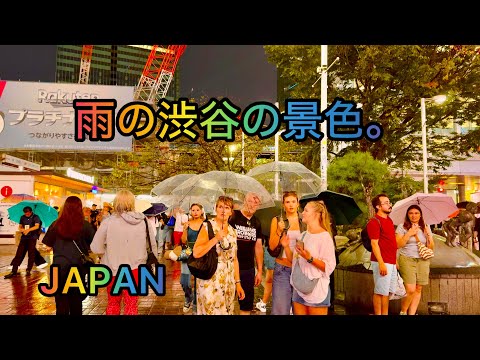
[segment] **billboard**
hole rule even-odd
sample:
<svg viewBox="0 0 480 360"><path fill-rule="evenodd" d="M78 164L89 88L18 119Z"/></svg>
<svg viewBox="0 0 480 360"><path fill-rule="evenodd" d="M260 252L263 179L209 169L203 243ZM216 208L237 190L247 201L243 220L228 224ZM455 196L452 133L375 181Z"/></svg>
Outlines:
<svg viewBox="0 0 480 360"><path fill-rule="evenodd" d="M133 101L134 86L119 86L80 84L27 82L11 81L0 81L0 149L64 150L87 151L132 151L132 138L116 134L113 140L107 142L86 140L82 142L74 141L75 127L75 115L73 105L73 99L116 99L118 110L126 104Z"/></svg>

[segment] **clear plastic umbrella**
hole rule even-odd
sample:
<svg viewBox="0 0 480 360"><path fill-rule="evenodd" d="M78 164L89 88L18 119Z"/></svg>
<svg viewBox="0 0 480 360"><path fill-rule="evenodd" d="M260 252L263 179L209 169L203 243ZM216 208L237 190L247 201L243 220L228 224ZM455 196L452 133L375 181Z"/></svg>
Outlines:
<svg viewBox="0 0 480 360"><path fill-rule="evenodd" d="M270 207L275 205L272 197L262 184L252 177L230 171L211 171L206 173L197 175L187 180L172 191L172 194L182 196L203 196L212 197L215 199L222 195L230 196L238 200L243 200L246 194L250 192L255 192L259 197L261 202L259 209Z"/></svg>
<svg viewBox="0 0 480 360"><path fill-rule="evenodd" d="M185 181L196 175L197 174L177 174L166 179L162 181L156 185L151 189L151 193L157 196L166 195L171 195L171 191L181 184Z"/></svg>
<svg viewBox="0 0 480 360"><path fill-rule="evenodd" d="M246 175L254 178L259 181L276 200L281 200L282 193L285 191L294 191L298 194L299 198L308 194L318 194L321 190L321 178L316 174L300 163L296 162L275 161L257 166L251 169Z"/></svg>

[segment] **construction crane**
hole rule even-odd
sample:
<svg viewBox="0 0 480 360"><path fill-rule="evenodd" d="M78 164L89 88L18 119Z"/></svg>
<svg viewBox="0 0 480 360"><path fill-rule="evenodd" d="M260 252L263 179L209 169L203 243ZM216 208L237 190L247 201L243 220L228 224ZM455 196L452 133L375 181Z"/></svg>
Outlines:
<svg viewBox="0 0 480 360"><path fill-rule="evenodd" d="M79 80L78 84L88 84L91 62L93 50L93 45L83 45L82 52L80 69Z"/></svg>
<svg viewBox="0 0 480 360"><path fill-rule="evenodd" d="M157 45L153 45L152 49L139 81L134 93L134 100L144 101L155 106L157 105L159 99L164 98L166 95L174 74L176 67L181 56L185 52L186 45L171 45L165 46Z"/></svg>

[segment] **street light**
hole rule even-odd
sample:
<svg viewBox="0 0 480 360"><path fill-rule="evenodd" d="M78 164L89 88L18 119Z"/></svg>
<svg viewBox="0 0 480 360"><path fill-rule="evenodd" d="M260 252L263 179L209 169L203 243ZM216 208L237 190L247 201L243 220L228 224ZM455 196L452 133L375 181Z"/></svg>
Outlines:
<svg viewBox="0 0 480 360"><path fill-rule="evenodd" d="M426 136L427 132L426 125L426 102L434 102L437 104L442 104L446 99L446 95L439 95L429 98L421 98L421 118L422 138L423 160L423 175L424 189L424 193L428 193L428 185L427 168L427 164L428 160Z"/></svg>

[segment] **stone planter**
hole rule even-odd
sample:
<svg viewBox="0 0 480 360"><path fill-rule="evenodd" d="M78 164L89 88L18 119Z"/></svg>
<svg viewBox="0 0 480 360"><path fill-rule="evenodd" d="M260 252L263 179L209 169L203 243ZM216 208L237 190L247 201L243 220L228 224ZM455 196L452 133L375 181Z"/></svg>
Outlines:
<svg viewBox="0 0 480 360"><path fill-rule="evenodd" d="M428 285L423 287L421 301L418 308L417 313L423 315L429 314L429 304L439 303L446 306L446 313L453 315L480 315L480 267L470 267L466 268L430 268L430 281ZM373 275L371 270L367 270L363 265L347 266L336 265L335 273L335 298L347 308L347 314L373 314L372 302L373 288ZM391 300L389 307L390 314L398 314L400 310L400 300Z"/></svg>

